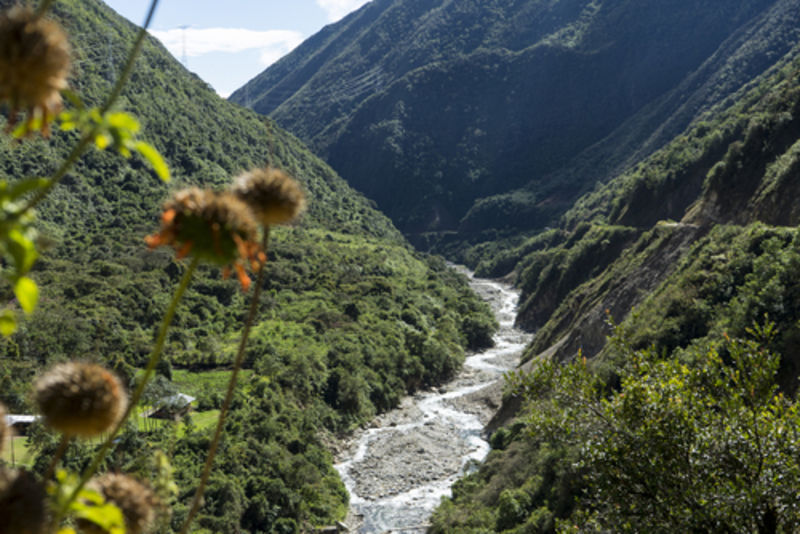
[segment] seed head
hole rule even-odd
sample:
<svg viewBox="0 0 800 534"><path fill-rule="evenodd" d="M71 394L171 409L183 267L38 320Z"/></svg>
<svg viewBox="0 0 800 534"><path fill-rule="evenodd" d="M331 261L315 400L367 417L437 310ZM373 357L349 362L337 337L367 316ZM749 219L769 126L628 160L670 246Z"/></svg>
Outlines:
<svg viewBox="0 0 800 534"><path fill-rule="evenodd" d="M43 485L31 474L23 470L16 470L0 467L0 522L0 534L44 534L48 523L47 510L47 497Z"/></svg>
<svg viewBox="0 0 800 534"><path fill-rule="evenodd" d="M8 102L10 109L8 128L14 127L19 110L29 111L26 131L32 130L37 119L41 119L42 134L49 135L49 123L62 106L60 91L66 88L70 62L70 52L66 35L57 23L36 16L30 8L17 5L0 15L0 100Z"/></svg>
<svg viewBox="0 0 800 534"><path fill-rule="evenodd" d="M217 193L213 191L196 188L190 188L177 192L164 206L159 233L147 237L146 241L151 248L163 245L173 246L178 252L179 259L189 254L216 265L226 267L232 264L236 270L243 288L247 291L250 281L243 269L247 262L254 270L258 269L265 259L257 242L257 224L249 207L231 193Z"/></svg>
<svg viewBox="0 0 800 534"><path fill-rule="evenodd" d="M298 216L306 207L305 195L298 182L279 169L269 167L262 169L254 169L235 178L232 190L237 196L248 204L263 225L279 224L289 222Z"/></svg>
<svg viewBox="0 0 800 534"><path fill-rule="evenodd" d="M92 437L110 429L123 415L127 406L127 397L117 377L109 371L96 364L77 362L72 362L57 365L37 380L35 386L35 399L48 425L66 435L84 437Z"/></svg>
<svg viewBox="0 0 800 534"><path fill-rule="evenodd" d="M156 515L156 511L160 506L160 501L151 489L146 485L127 475L108 473L94 479L88 484L88 488L92 489L104 496L105 500L117 506L122 512L128 534L140 534L148 531L154 522ZM79 527L88 534L102 534L107 532L99 526L84 520L79 520Z"/></svg>

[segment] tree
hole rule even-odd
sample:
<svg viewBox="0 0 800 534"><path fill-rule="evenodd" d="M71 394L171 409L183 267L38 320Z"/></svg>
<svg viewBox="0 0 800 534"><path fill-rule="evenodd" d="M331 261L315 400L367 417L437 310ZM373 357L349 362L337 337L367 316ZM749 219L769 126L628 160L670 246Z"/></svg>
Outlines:
<svg viewBox="0 0 800 534"><path fill-rule="evenodd" d="M512 377L528 398L530 432L548 435L579 448L580 464L589 491L578 505L579 512L560 525L561 531L698 532L794 532L800 525L800 454L800 417L796 400L787 398L775 385L780 357L764 348L775 334L772 325L747 329L753 339L727 339L721 346L695 350L687 360L661 358L655 351L632 352L620 332L611 340L616 350L623 352L627 364L619 372L619 388L609 388L581 357L566 365L544 363L528 376L518 374Z"/></svg>

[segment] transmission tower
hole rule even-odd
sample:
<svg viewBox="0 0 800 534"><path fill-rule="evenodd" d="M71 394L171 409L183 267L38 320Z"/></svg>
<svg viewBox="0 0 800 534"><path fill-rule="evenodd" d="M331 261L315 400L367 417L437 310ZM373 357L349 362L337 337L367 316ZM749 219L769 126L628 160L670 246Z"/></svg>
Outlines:
<svg viewBox="0 0 800 534"><path fill-rule="evenodd" d="M185 68L188 68L187 43L186 36L186 31L191 25L183 25L179 27L182 31L182 62Z"/></svg>

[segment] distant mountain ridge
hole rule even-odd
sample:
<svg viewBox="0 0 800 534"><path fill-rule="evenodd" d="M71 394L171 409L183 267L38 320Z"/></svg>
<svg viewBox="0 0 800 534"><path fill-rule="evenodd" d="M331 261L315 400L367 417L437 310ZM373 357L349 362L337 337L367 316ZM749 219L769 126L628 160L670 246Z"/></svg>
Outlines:
<svg viewBox="0 0 800 534"><path fill-rule="evenodd" d="M482 1L375 0L336 24L330 25L232 95L230 99L268 115L304 140L350 183L371 198L407 234L456 230L456 239L476 239L482 234L540 228L552 224L579 196L661 146L703 112L770 67L788 51L800 28L795 1L779 0L713 3L685 0L667 2L562 0L554 3L531 0ZM430 245L429 238L415 237L417 244Z"/></svg>

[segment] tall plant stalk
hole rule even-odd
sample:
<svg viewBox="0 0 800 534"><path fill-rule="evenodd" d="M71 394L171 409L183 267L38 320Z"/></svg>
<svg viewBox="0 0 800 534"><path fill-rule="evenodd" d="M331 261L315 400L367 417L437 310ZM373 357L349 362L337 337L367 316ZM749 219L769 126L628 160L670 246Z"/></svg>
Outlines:
<svg viewBox="0 0 800 534"><path fill-rule="evenodd" d="M245 322L223 404L221 408L213 438L209 446L209 450L197 490L194 495L188 515L181 529L180 534L187 533L199 509L203 494L207 484L222 434L227 413L231 405L239 372L242 366L249 334L257 313L261 293L265 278L266 265L262 265L258 273L254 291L250 304L248 315ZM262 246L265 256L268 251L270 227L265 225Z"/></svg>
<svg viewBox="0 0 800 534"><path fill-rule="evenodd" d="M144 387L160 357L167 329L174 315L175 309L196 267L196 260L190 267L179 287L162 324L159 341L154 348L145 374L129 404L124 416L110 434L84 474L79 485L73 492L63 509L56 515L63 515L69 503L74 499L102 461L111 443L138 400ZM51 176L48 181L15 215L20 216L34 208L47 197L52 190L66 175L91 143L97 133L97 125L85 132L67 157ZM152 0L144 21L127 56L123 70L100 110L101 115L109 111L118 99L133 70L137 58L147 35L147 29L152 21L159 0ZM65 437L48 470L48 477L52 475L58 460L66 447L68 441ZM44 16L52 4L54 0L43 0L38 7L36 13L38 17Z"/></svg>
<svg viewBox="0 0 800 534"><path fill-rule="evenodd" d="M176 312L179 303L189 284L199 262L198 258L194 258L182 278L180 283L173 296L169 306L161 323L156 342L152 350L145 370L136 388L130 398L129 403L123 416L111 431L95 455L90 465L84 471L79 483L73 490L69 497L61 506L56 516L56 524L66 512L70 504L97 470L108 452L116 436L131 414L141 397L145 387L160 360L167 337L167 333Z"/></svg>

